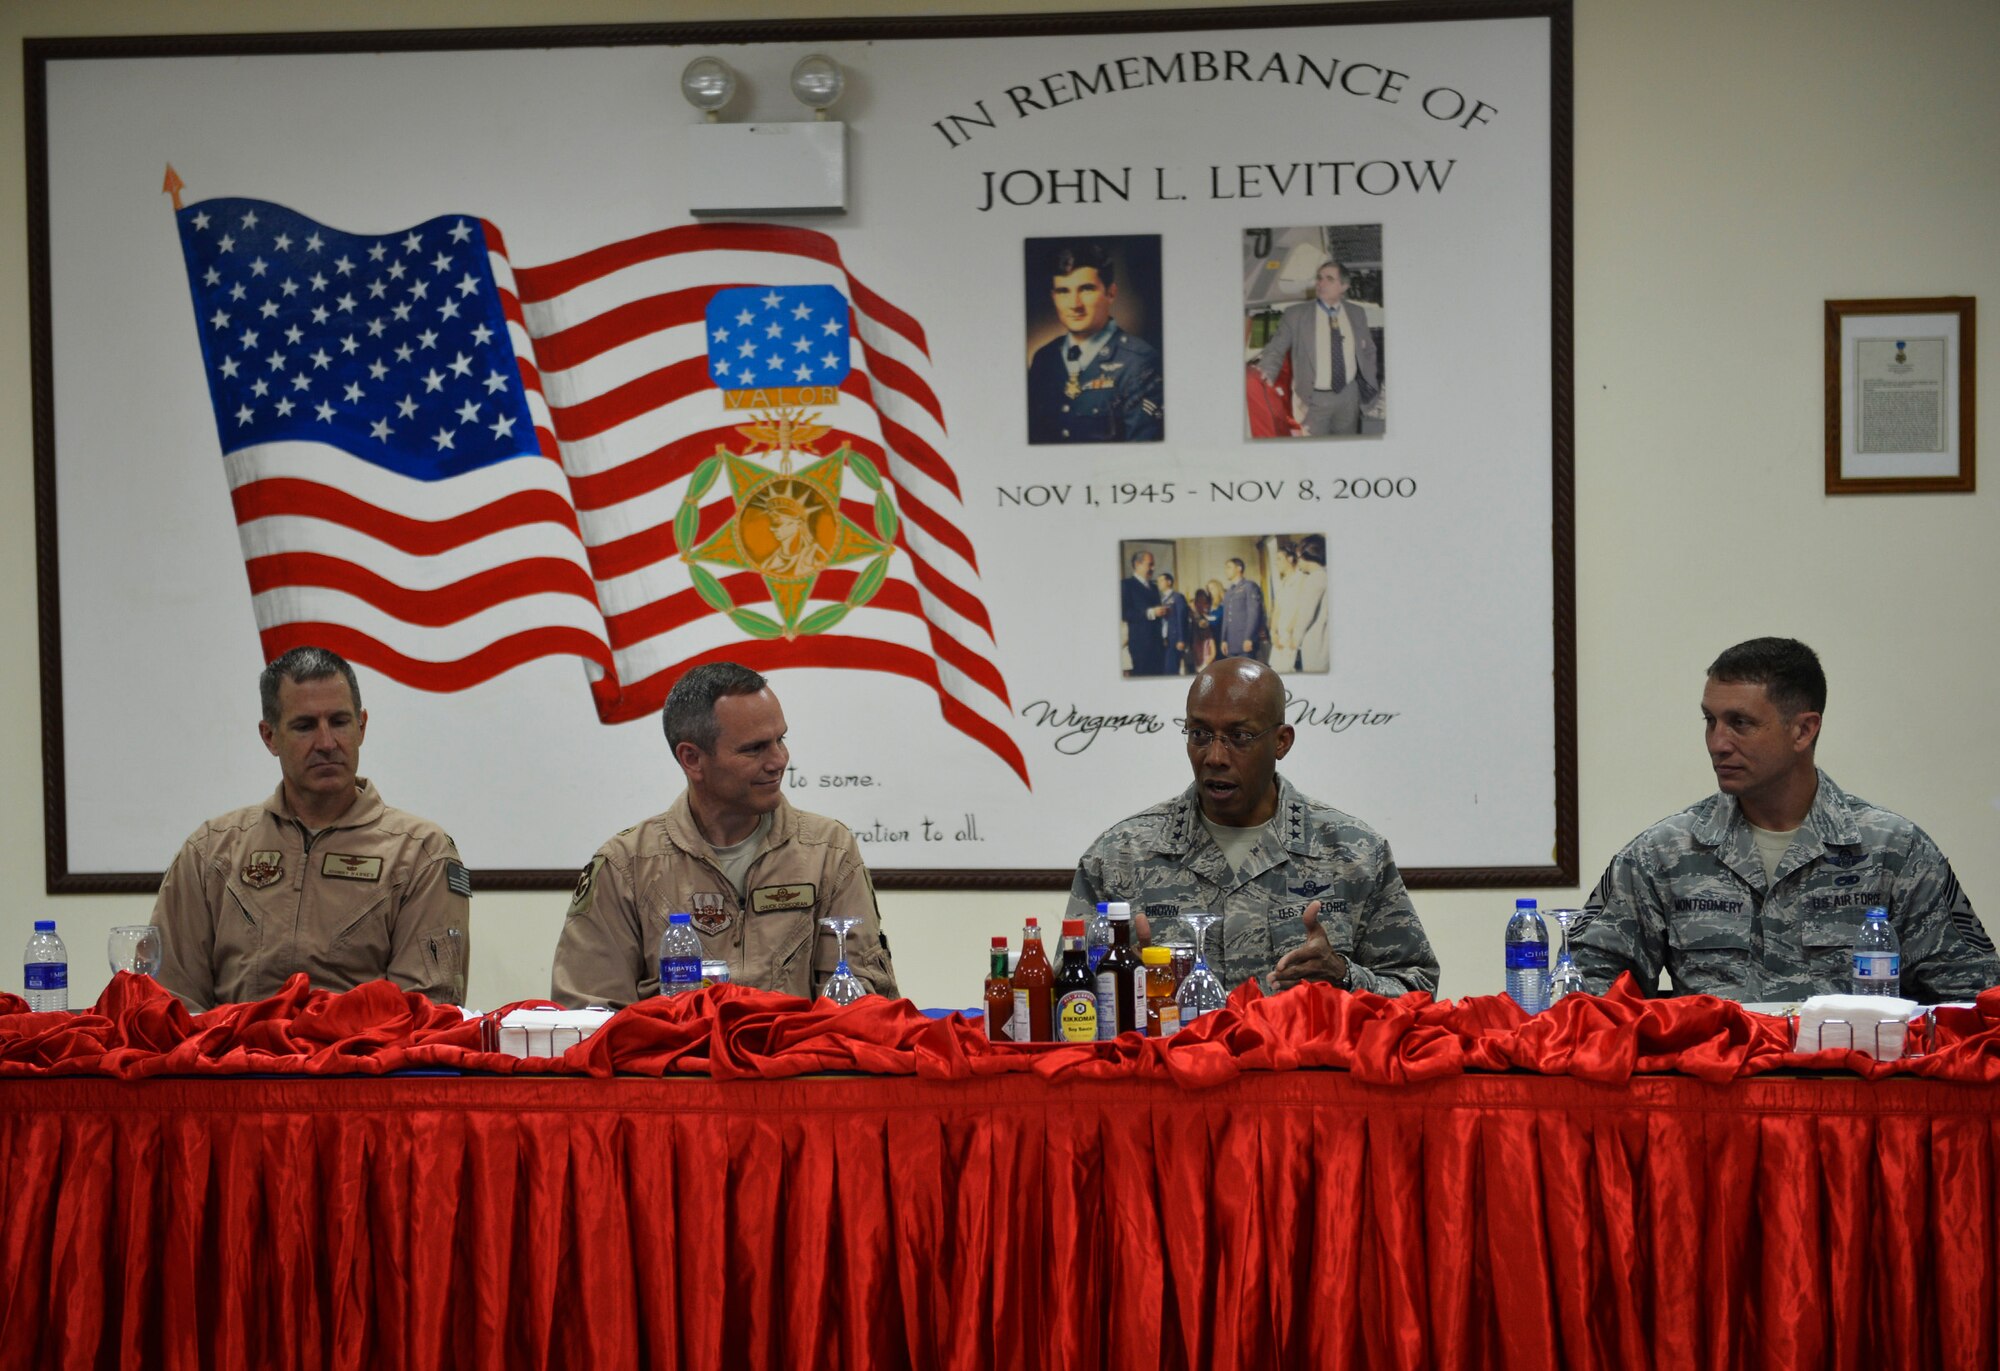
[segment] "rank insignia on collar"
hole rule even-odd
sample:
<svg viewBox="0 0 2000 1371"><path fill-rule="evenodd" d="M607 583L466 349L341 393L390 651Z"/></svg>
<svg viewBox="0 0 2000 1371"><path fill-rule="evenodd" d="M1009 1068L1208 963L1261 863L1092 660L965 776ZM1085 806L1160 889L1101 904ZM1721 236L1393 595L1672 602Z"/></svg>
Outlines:
<svg viewBox="0 0 2000 1371"><path fill-rule="evenodd" d="M242 882L251 887L261 889L278 881L283 876L283 853L276 850L260 850L252 852L241 873Z"/></svg>
<svg viewBox="0 0 2000 1371"><path fill-rule="evenodd" d="M723 895L718 892L696 892L689 895L691 921L701 932L711 935L719 934L727 929L731 922L731 915L726 907Z"/></svg>

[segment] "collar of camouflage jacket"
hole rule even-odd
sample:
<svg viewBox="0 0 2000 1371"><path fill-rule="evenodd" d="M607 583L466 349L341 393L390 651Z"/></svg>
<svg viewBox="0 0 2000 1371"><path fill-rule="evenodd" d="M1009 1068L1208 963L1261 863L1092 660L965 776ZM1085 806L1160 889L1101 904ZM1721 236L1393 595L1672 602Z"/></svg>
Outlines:
<svg viewBox="0 0 2000 1371"><path fill-rule="evenodd" d="M1220 856L1220 851L1202 823L1197 782L1192 784L1168 804L1160 832L1159 850L1166 854L1183 857L1198 847L1205 847ZM1317 855L1318 848L1309 818L1311 803L1279 773L1275 778L1278 794L1278 802L1273 821L1283 850L1307 857Z"/></svg>
<svg viewBox="0 0 2000 1371"><path fill-rule="evenodd" d="M1825 846L1851 847L1860 845L1862 839L1859 827L1852 813L1849 798L1822 769L1817 774L1818 785L1813 803L1801 827L1811 832ZM1750 848L1755 841L1734 797L1718 793L1697 820L1692 831L1693 841L1710 848Z"/></svg>

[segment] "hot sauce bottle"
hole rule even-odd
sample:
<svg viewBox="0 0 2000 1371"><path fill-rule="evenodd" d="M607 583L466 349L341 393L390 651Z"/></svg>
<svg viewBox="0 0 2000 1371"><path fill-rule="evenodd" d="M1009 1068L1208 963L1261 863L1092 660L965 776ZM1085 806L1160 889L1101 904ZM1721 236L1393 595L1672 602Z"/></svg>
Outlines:
<svg viewBox="0 0 2000 1371"><path fill-rule="evenodd" d="M1031 918L1026 921L1023 936L1023 947L1012 978L1013 1005L1011 1024L1015 1041L1049 1042L1054 1040L1054 969L1044 952L1038 920Z"/></svg>
<svg viewBox="0 0 2000 1371"><path fill-rule="evenodd" d="M990 970L984 984L985 1025L987 1039L995 1041L1011 1041L1014 997L1008 965L1009 951L1006 936L995 936L991 939Z"/></svg>
<svg viewBox="0 0 2000 1371"><path fill-rule="evenodd" d="M1098 1006L1095 977L1091 973L1083 919L1072 919L1063 922L1062 965L1054 982L1057 1041L1071 1043L1094 1041L1098 1035Z"/></svg>

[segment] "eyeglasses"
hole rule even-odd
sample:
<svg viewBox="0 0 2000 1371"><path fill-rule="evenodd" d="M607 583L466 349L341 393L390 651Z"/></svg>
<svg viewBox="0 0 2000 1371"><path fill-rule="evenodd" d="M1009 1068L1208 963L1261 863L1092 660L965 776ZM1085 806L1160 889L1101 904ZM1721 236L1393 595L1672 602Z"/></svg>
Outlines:
<svg viewBox="0 0 2000 1371"><path fill-rule="evenodd" d="M1218 733L1208 729L1183 724L1182 730L1190 747L1199 750L1207 749L1213 742L1220 740L1229 750L1239 752L1247 749L1258 740L1275 730L1280 725L1272 725L1262 730L1251 732L1240 730Z"/></svg>

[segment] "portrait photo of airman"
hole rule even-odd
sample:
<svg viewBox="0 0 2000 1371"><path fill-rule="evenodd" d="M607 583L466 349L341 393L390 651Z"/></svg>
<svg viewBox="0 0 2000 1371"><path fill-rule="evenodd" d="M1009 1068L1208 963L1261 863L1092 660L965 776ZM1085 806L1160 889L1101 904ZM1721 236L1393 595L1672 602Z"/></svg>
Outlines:
<svg viewBox="0 0 2000 1371"><path fill-rule="evenodd" d="M1242 240L1243 314L1247 431L1252 438L1340 438L1382 436L1386 431L1382 228L1381 224L1245 229Z"/></svg>
<svg viewBox="0 0 2000 1371"><path fill-rule="evenodd" d="M1157 234L1088 239L1028 239L1025 246L1028 440L1031 444L1162 442L1165 436L1164 385L1160 327L1161 246Z"/></svg>

